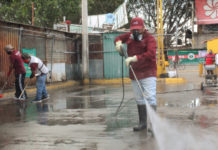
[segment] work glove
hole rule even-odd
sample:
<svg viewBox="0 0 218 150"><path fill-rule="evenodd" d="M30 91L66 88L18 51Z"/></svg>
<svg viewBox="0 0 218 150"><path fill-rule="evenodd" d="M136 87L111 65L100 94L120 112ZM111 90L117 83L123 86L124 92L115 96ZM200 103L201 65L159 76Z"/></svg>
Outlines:
<svg viewBox="0 0 218 150"><path fill-rule="evenodd" d="M127 68L131 62L137 62L138 60L136 56L135 54L135 56L126 58L125 61Z"/></svg>
<svg viewBox="0 0 218 150"><path fill-rule="evenodd" d="M122 41L117 41L116 44L116 50L119 52L120 56L124 56L123 49L122 48L123 46Z"/></svg>
<svg viewBox="0 0 218 150"><path fill-rule="evenodd" d="M30 79L32 79L35 75L33 73L30 75Z"/></svg>

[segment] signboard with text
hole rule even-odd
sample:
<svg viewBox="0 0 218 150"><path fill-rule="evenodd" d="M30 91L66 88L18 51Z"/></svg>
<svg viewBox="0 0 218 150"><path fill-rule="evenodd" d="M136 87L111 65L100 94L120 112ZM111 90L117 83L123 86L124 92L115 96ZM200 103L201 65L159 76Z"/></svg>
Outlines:
<svg viewBox="0 0 218 150"><path fill-rule="evenodd" d="M204 63L205 59L205 54L207 54L207 50L178 50L178 52L179 62L185 64L201 63ZM173 60L175 60L176 51L168 51L168 60L170 64L171 62L172 64Z"/></svg>

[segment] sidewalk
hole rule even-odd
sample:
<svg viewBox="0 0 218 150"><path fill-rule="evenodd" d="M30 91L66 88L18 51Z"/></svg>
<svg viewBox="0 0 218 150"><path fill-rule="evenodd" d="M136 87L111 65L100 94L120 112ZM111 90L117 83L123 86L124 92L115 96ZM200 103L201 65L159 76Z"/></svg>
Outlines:
<svg viewBox="0 0 218 150"><path fill-rule="evenodd" d="M203 81L203 78L198 76L198 65L187 65L184 70L178 70L178 73L179 77L177 78L159 78L157 79L157 83L174 84L188 83L190 82L194 83L195 86L198 87L200 83L200 81ZM71 80L69 81L62 82L48 83L47 86L47 91L52 90L64 88L72 86L80 85L80 81ZM122 83L122 78L117 78L119 79L97 79L86 81L83 83L87 85L89 84L92 85L99 85L116 84L121 85ZM14 97L14 87L13 89L5 91L3 94L4 94L4 97L0 99L0 103L1 102L6 99ZM29 94L27 95L32 95L36 93L36 89L35 86L29 86L26 91ZM132 81L128 78L124 78L123 80L125 84L130 84L131 82ZM189 78L194 75L195 77L193 78Z"/></svg>
<svg viewBox="0 0 218 150"><path fill-rule="evenodd" d="M69 87L72 86L80 85L80 81L75 81L71 80L69 81L62 82L48 83L47 86L47 91L52 90ZM118 84L122 84L122 79L120 78L118 79L98 79L86 81L84 84L89 85L87 84L94 85L109 85ZM157 82L159 82L167 84L172 84L183 83L187 81L183 78L159 78L158 77ZM12 89L10 89L3 92L4 97L2 98L0 98L0 102L6 99L14 97L14 88ZM31 95L37 92L35 86L29 86L31 87L27 87L26 92L29 94L27 95ZM130 84L131 82L132 81L128 78L124 78L123 80L125 84Z"/></svg>
<svg viewBox="0 0 218 150"><path fill-rule="evenodd" d="M77 81L66 81L64 82L57 82L50 84L52 83L49 83L46 85L47 87L48 92L49 90L53 90L61 88L65 88L71 86L79 85L80 83ZM4 97L0 99L0 102L10 98L14 97L14 91L15 93L14 89L8 89L10 90L5 90L7 91L3 92ZM35 86L29 86L31 87L27 87L26 91L28 94L29 95L34 95L32 94L36 93L36 89Z"/></svg>

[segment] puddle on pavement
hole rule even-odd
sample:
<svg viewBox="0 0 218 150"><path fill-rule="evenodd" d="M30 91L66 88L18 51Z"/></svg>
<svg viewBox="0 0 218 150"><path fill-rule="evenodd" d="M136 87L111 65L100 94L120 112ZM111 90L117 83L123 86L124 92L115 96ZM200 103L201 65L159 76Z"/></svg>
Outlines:
<svg viewBox="0 0 218 150"><path fill-rule="evenodd" d="M39 103L33 104L29 102L26 107L20 107L22 106L14 103L13 103L5 105L0 105L0 124L16 122L17 121L26 121L24 122L33 121L37 121L38 124L45 125L59 125L80 124L89 123L102 122L105 118L101 116L92 117L94 118L87 119L83 117L83 112L80 111L72 113L68 113L64 111L63 110L64 113L57 116L54 116L60 111L58 110L53 111L53 107L57 104L49 103ZM78 96L74 97L67 97L65 102L63 99L59 102L65 105L66 106L62 108L64 109L77 109L102 108L106 108L106 100L102 97L94 96L96 97L90 96ZM46 112L56 112L53 114L54 113L49 113L49 114Z"/></svg>
<svg viewBox="0 0 218 150"><path fill-rule="evenodd" d="M168 94L167 95L161 94L159 94L157 99L158 105L159 107L163 106L168 107L186 107L193 108L201 106L212 106L218 104L218 90L217 92L215 88L209 88L211 89L207 89L204 91L203 92L199 90L197 91L188 91L172 92L168 92Z"/></svg>
<svg viewBox="0 0 218 150"><path fill-rule="evenodd" d="M218 98L209 99L207 98L203 98L201 101L201 105L210 105L210 106L218 104Z"/></svg>
<svg viewBox="0 0 218 150"><path fill-rule="evenodd" d="M2 105L0 105L0 125L3 124L7 123L11 123L19 121L29 121L36 120L40 113L48 112L48 104L45 103L33 104L29 102L22 102L16 101L18 102L11 101L10 103Z"/></svg>
<svg viewBox="0 0 218 150"><path fill-rule="evenodd" d="M26 108L21 107L18 105L13 103L5 105L0 105L0 124L8 123L12 122L21 121L30 121L37 120L38 123L43 124L52 125L59 124L63 125L72 124L84 124L84 119L79 117L75 119L75 118L68 120L59 120L61 121L54 120L50 120L46 114L46 112L57 110L55 107L60 104L61 106L60 110L65 109L88 109L92 108L97 109L111 107L117 107L112 110L114 111L119 106L115 106L115 102L110 99L112 98L105 95L109 93L111 89L101 89L95 90L97 89L91 90L87 89L87 91L82 92L81 89L83 88L78 88L73 91L81 91L81 93L76 93L76 95L68 97L69 95L63 95L63 97L58 100L58 103L46 104L47 103L39 104L30 104L29 102ZM216 105L218 102L217 96L218 92L210 89L204 92L198 91L188 91L190 92L183 91L176 93L158 94L158 106L171 107L186 107L193 108L198 107L202 105ZM137 122L137 117L135 118L132 116L137 116L137 111L132 112L127 109L122 111L116 119L110 119L113 118L112 114L113 112L110 113L111 116L106 116L106 120L107 128L106 130L115 130L119 128L134 126ZM98 122L100 120L99 118L95 120ZM163 89L159 90L160 91L166 89L162 87ZM130 119L134 118L134 120ZM131 112L124 112L129 111Z"/></svg>
<svg viewBox="0 0 218 150"><path fill-rule="evenodd" d="M189 91L196 90L193 85L194 84L188 84L184 83L186 84L157 84L157 94L160 94L173 93L187 91Z"/></svg>
<svg viewBox="0 0 218 150"><path fill-rule="evenodd" d="M39 104L35 104L37 111L37 112L41 113L44 112L48 112L49 111L48 104L46 103L37 103Z"/></svg>
<svg viewBox="0 0 218 150"><path fill-rule="evenodd" d="M169 101L165 100L166 99L161 99L159 98L157 103L158 107L164 107L162 106L169 107L180 107L182 108L187 107L192 108L199 107L201 104L202 106L202 104L199 98L192 99L190 100L174 101L173 100Z"/></svg>
<svg viewBox="0 0 218 150"><path fill-rule="evenodd" d="M79 109L96 108L104 108L106 107L106 103L107 101L103 95L108 92L108 91L104 89L100 89L100 90L87 91L83 91L75 96L66 97L66 108L69 109Z"/></svg>
<svg viewBox="0 0 218 150"><path fill-rule="evenodd" d="M98 96L104 94L106 90L95 90L93 91L85 91L85 92L74 97L66 97L66 95L59 99L57 103L53 103L53 100L48 103L41 103L33 104L28 101L28 102L25 106L16 104L17 103L12 102L8 104L0 105L0 124L16 122L17 121L36 121L40 124L45 125L53 125L57 124L61 125L76 124L84 124L85 120L80 116L75 116L75 119L72 115L72 118L68 120L68 119L65 120L60 117L60 120L58 120L50 119L46 112L52 111L53 113L54 109L57 113L59 110L66 109L77 109L102 108L106 108L106 104L107 100L102 96ZM60 105L58 104L65 106L60 109L55 109L56 105ZM97 117L97 120L93 119L93 120L98 122L102 120L101 117ZM88 120L89 123L92 120ZM77 90L80 91L81 89Z"/></svg>
<svg viewBox="0 0 218 150"><path fill-rule="evenodd" d="M20 120L19 109L17 105L13 104L8 104L6 105L0 105L0 124L12 122L18 121Z"/></svg>
<svg viewBox="0 0 218 150"><path fill-rule="evenodd" d="M109 91L105 89L99 89L99 90L85 91L81 91L80 95L79 93L78 95L83 96L90 96L103 95Z"/></svg>
<svg viewBox="0 0 218 150"><path fill-rule="evenodd" d="M80 109L95 108L105 108L106 106L106 100L104 100L104 98L95 97L89 96L84 96L80 97L67 97L66 100L66 105L67 109Z"/></svg>
<svg viewBox="0 0 218 150"><path fill-rule="evenodd" d="M182 108L186 107L193 108L201 106L211 106L216 105L218 104L218 100L216 99L210 99L212 100L205 98L196 98L192 100L187 100L190 102L185 103L175 102L171 102L173 101L169 102L167 101L162 99L158 101L158 107L164 106L167 107L180 107Z"/></svg>
<svg viewBox="0 0 218 150"><path fill-rule="evenodd" d="M62 94L64 90L64 93L68 93L66 94L70 93L79 92L83 91L87 89L89 89L93 87L94 87L96 86L92 86L86 85L88 86L79 86L68 88L70 87L66 88L63 88L60 92L59 88L58 90L49 91L53 93L62 92Z"/></svg>
<svg viewBox="0 0 218 150"><path fill-rule="evenodd" d="M65 90L66 93L79 92L83 90L83 87L80 87L76 88L70 89L72 88L68 89Z"/></svg>

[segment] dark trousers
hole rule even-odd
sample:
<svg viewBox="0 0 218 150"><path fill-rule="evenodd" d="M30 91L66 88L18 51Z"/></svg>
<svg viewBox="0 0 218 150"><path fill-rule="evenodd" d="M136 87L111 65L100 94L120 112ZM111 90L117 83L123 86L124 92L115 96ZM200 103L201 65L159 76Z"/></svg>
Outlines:
<svg viewBox="0 0 218 150"><path fill-rule="evenodd" d="M207 70L207 74L210 75L210 74L213 75L213 70Z"/></svg>
<svg viewBox="0 0 218 150"><path fill-rule="evenodd" d="M27 74L23 73L25 74L15 74L15 90L16 88L15 97L18 98L19 98L24 88L24 84L25 76ZM27 97L26 92L24 91L21 97L22 98L26 99Z"/></svg>

